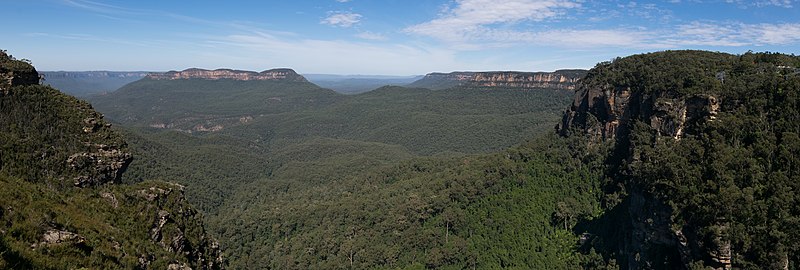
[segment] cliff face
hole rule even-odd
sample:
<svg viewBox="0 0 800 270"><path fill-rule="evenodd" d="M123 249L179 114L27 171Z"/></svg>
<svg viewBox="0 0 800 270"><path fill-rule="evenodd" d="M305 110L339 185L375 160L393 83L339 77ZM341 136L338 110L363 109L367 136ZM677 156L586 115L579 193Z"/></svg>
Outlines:
<svg viewBox="0 0 800 270"><path fill-rule="evenodd" d="M574 90L577 83L587 72L583 70L560 70L553 72L463 72L441 73L430 73L420 80L409 85L412 87L419 87L435 89L442 89L456 86L475 87L519 88L526 89L555 89Z"/></svg>
<svg viewBox="0 0 800 270"><path fill-rule="evenodd" d="M791 251L799 246L792 244L791 229L776 229L783 221L775 221L774 225L758 225L753 220L785 220L790 214L779 216L751 209L752 205L772 205L767 208L785 208L771 194L753 195L750 191L762 185L784 188L795 185L794 181L765 175L783 174L794 170L795 160L779 149L793 148L794 137L800 128L793 119L797 104L793 97L800 89L800 58L778 54L749 54L738 56L719 53L691 51L670 51L628 57L597 65L578 85L574 100L555 129L562 136L584 136L589 145L609 145L611 149L605 160L609 182L605 188L607 199L609 220L617 232L596 236L613 245L612 251L625 269L688 269L698 265L719 269L758 265L763 268L788 269ZM776 242L767 246L748 245L756 239ZM769 237L777 231L786 232L785 237Z"/></svg>
<svg viewBox="0 0 800 270"><path fill-rule="evenodd" d="M212 80L228 79L245 81L254 80L286 81L299 82L308 82L305 78L294 71L290 69L274 69L258 72L236 70L224 69L208 70L192 68L182 71L171 71L164 73L149 73L146 78L157 80L201 79Z"/></svg>
<svg viewBox="0 0 800 270"><path fill-rule="evenodd" d="M568 135L571 130L576 128L589 135L596 141L613 140L622 135L627 134L629 125L635 120L646 124L661 136L680 139L686 131L688 125L711 121L715 119L720 106L718 100L714 95L702 94L679 96L667 92L645 93L632 91L630 87L616 87L609 85L595 85L583 84L579 88L572 105L565 113L560 124L556 128L561 135Z"/></svg>
<svg viewBox="0 0 800 270"><path fill-rule="evenodd" d="M573 103L564 114L561 123L556 126L557 132L563 136L567 136L574 132L587 137L591 144L606 142L615 142L615 151L622 160L611 160L606 162L616 164L641 162L640 152L631 138L635 124L640 124L654 134L655 138L679 140L688 132L693 132L696 126L716 119L720 106L718 98L711 94L682 94L670 89L664 89L660 91L641 91L636 87L608 81L605 72L601 70L592 70L585 80L579 84ZM618 246L620 253L624 254L628 269L654 268L656 263L661 260L673 261L668 264L672 267L687 267L694 260L701 258L717 262L709 265L719 269L730 269L731 264L730 242L718 243L714 249L707 245L705 250L696 251L692 254L691 246L698 247L697 243L688 243L699 239L687 239L686 234L697 235L674 229L671 217L674 211L664 203L638 186L629 186L627 201L621 206L627 219L624 227L628 235ZM613 175L621 179L633 177L623 170L622 175ZM722 239L721 235L711 237Z"/></svg>

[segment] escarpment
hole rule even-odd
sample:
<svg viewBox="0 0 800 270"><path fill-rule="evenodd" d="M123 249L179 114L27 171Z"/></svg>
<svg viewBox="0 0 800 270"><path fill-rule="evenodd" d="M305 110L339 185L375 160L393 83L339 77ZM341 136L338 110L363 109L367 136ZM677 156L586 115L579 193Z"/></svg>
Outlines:
<svg viewBox="0 0 800 270"><path fill-rule="evenodd" d="M436 89L443 89L457 86L474 87L509 88L534 89L555 89L574 90L577 83L587 72L584 70L560 70L553 72L520 72L508 71L486 72L463 72L441 73L431 73L408 86Z"/></svg>
<svg viewBox="0 0 800 270"><path fill-rule="evenodd" d="M303 76L298 74L293 69L272 69L259 72L225 69L209 70L194 68L181 71L171 71L163 73L149 73L145 78L156 80L169 80L192 79L218 80L225 79L245 81L257 80L264 81L280 81L303 82L308 82Z"/></svg>
<svg viewBox="0 0 800 270"><path fill-rule="evenodd" d="M722 269L757 267L785 270L798 259L792 256L800 247L789 240L800 235L793 233L799 226L788 221L797 217L798 206L788 206L774 199L778 193L758 191L762 185L780 190L796 186L797 176L799 164L786 149L795 149L800 123L792 120L798 112L796 95L800 92L800 58L783 54L751 53L740 55L695 51L668 51L621 58L599 64L578 84L574 101L564 114L555 131L564 136L583 136L589 145L608 145L610 149L605 161L607 182L605 189L606 217L595 223L596 228L612 226L615 232L590 231L596 249L603 250L627 269L687 269L700 266ZM786 237L775 238L777 231Z"/></svg>
<svg viewBox="0 0 800 270"><path fill-rule="evenodd" d="M629 132L626 127L634 121L639 121L646 124L655 131L658 135L680 139L686 131L686 129L706 121L712 121L716 118L720 105L716 97L712 94L677 95L668 91L649 93L633 90L629 87L618 87L610 85L594 86L584 84L579 88L572 105L565 113L560 124L556 128L561 135L567 135L572 129L576 128L589 135L595 140L614 140L621 133Z"/></svg>

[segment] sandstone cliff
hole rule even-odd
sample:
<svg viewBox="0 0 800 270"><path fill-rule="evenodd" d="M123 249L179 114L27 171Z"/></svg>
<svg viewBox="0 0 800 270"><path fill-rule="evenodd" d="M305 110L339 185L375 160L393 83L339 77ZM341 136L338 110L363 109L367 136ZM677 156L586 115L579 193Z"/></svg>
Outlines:
<svg viewBox="0 0 800 270"><path fill-rule="evenodd" d="M646 124L660 135L676 139L680 139L689 124L714 120L719 108L719 103L716 97L712 95L704 94L677 96L673 93L665 92L646 93L633 91L630 87L624 87L608 85L596 85L584 84L579 87L572 105L565 113L561 122L556 128L561 135L567 135L572 129L576 128L589 135L596 140L613 140L623 133L629 132L628 128L632 121L637 120Z"/></svg>
<svg viewBox="0 0 800 270"><path fill-rule="evenodd" d="M574 100L555 129L563 136L583 136L591 146L606 145L611 149L604 159L607 169L606 201L608 205L606 225L608 229L595 242L605 242L625 269L689 269L700 265L718 270L746 266L788 270L793 239L769 237L782 230L789 236L792 229L774 229L786 222L777 221L772 225L754 224L753 220L781 220L787 217L749 209L753 205L764 204L776 209L785 207L771 195L743 195L760 186L794 185L794 180L783 181L780 177L765 177L791 157L781 155L779 150L790 146L780 140L797 133L798 127L793 120L796 100L788 97L796 94L800 85L799 58L778 54L747 54L739 56L720 53L693 51L669 51L622 58L599 64L578 84ZM773 239L774 244L758 246L753 239Z"/></svg>
<svg viewBox="0 0 800 270"><path fill-rule="evenodd" d="M273 69L259 72L225 69L208 70L193 68L182 71L171 71L164 73L149 73L146 78L157 80L199 79L214 80L226 79L247 81L252 80L288 81L297 82L308 82L305 78L291 69Z"/></svg>
<svg viewBox="0 0 800 270"><path fill-rule="evenodd" d="M577 83L587 72L584 70L560 70L553 72L515 72L511 71L495 72L463 72L441 73L431 73L419 80L409 85L411 87L417 87L435 89L443 89L457 86L472 87L514 88L531 89L557 89L574 90Z"/></svg>

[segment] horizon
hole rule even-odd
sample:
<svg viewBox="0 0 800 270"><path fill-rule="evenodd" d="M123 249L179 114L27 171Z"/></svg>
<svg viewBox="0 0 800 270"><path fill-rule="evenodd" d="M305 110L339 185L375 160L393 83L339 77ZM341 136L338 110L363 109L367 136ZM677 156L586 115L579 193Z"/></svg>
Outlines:
<svg viewBox="0 0 800 270"><path fill-rule="evenodd" d="M191 68L215 69L227 67L238 70L263 70L286 66L302 74L413 76L437 72L470 71L496 71L549 72L561 69L589 69L597 63L629 55L668 50L705 50L739 54L749 51L766 51L794 54L800 51L800 15L795 0L721 1L681 0L657 1L511 0L498 3L487 0L439 0L410 3L402 1L325 0L269 3L246 1L222 5L209 1L197 1L188 6L182 3L147 1L38 0L8 2L0 13L0 21L13 26L0 29L0 34L6 38L3 49L18 58L30 59L41 71L140 71L161 72Z"/></svg>
<svg viewBox="0 0 800 270"><path fill-rule="evenodd" d="M466 72L483 72L487 73L496 72L532 73L549 73L567 70L588 70L590 69L574 68L566 68L547 71L533 71L511 70L463 70L441 71L433 71L416 74L401 75L379 74L347 74L325 73L304 73L288 67L277 67L261 70L249 70L225 67L211 69L191 67L179 70L156 71L140 70L36 70L39 72L50 72L54 73L59 72L71 72L75 73L82 72L105 72L128 73L157 73L180 72L192 69L198 69L211 71L216 70L227 70L247 72L264 72L276 69L289 69L294 71L298 74L304 76L326 76L349 77L363 76L364 77L386 77L409 78L423 76L433 74L444 74Z"/></svg>

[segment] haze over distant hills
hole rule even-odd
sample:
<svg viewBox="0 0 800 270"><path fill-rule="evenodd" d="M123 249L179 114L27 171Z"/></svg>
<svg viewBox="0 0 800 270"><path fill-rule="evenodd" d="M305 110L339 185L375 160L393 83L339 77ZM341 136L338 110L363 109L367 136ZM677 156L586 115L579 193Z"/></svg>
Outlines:
<svg viewBox="0 0 800 270"><path fill-rule="evenodd" d="M573 89L578 77L585 75L586 70L560 70L553 72L527 72L505 71L473 72L431 73L424 76L419 75L405 76L377 75L303 74L303 80L307 80L321 87L331 89L337 92L347 94L354 94L366 92L384 86L406 86L432 89L437 90L459 86L473 87L488 86L497 86L517 88L546 88ZM163 79L194 78L239 79L243 80L264 79L283 76L280 72L290 69L276 69L260 72L226 69L209 70L196 68L192 68L181 71L157 72L135 71L131 72L117 71L48 71L42 72L45 82L70 94L81 97L85 97L89 95L112 92L127 84L148 76Z"/></svg>
<svg viewBox="0 0 800 270"><path fill-rule="evenodd" d="M586 75L587 70L574 69L572 70L559 70L552 72L530 72L508 71L466 72L436 73L429 73L422 78L408 85L410 87L418 87L432 89L443 89L455 87L495 87L508 88L531 89L555 89L574 90L580 78Z"/></svg>
<svg viewBox="0 0 800 270"><path fill-rule="evenodd" d="M43 71L39 73L45 78L43 84L48 84L69 94L80 97L95 94L114 91L124 85L140 79L147 75L150 72L140 71Z"/></svg>
<svg viewBox="0 0 800 270"><path fill-rule="evenodd" d="M322 87L331 89L341 93L350 94L354 94L369 91L386 85L403 86L411 83L423 77L422 75L402 76L376 75L345 75L323 74L303 74L309 81Z"/></svg>

